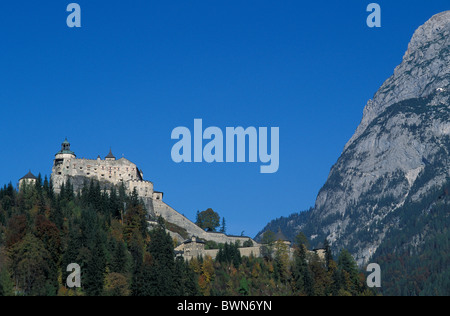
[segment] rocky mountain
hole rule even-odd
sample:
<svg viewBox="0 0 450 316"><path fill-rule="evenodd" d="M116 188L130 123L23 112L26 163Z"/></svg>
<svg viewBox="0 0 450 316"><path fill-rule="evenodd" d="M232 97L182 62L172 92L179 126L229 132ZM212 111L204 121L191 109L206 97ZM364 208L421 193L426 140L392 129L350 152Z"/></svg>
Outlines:
<svg viewBox="0 0 450 316"><path fill-rule="evenodd" d="M420 217L430 211L444 194L450 174L450 10L434 16L415 32L401 63L365 107L362 120L355 133L347 144L337 162L332 168L328 178L318 195L314 208L309 211L273 221L264 230L281 227L290 238L300 231L306 234L315 247L327 238L335 250L346 248L351 251L361 266L371 261L379 248L385 252L391 235L405 229L404 225L411 216ZM415 244L426 243L427 238L435 233L432 227L421 227L425 230L411 233L400 242L403 246ZM441 214L440 221L445 221L448 228L448 206ZM392 245L393 252L402 247ZM417 211L418 206L424 209ZM415 210L408 213L408 209Z"/></svg>

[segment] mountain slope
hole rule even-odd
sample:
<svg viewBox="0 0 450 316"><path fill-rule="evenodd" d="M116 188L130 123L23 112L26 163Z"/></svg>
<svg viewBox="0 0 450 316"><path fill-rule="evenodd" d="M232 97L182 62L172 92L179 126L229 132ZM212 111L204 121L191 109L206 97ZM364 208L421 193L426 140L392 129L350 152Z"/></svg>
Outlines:
<svg viewBox="0 0 450 316"><path fill-rule="evenodd" d="M404 244L413 243L414 236L407 233L409 227L400 223L410 223L409 217L416 218L431 206L425 203L433 192L443 191L450 175L450 42L450 10L434 16L416 31L403 58L403 62L396 68L394 73L383 85L365 107L362 120L355 133L345 147L336 164L332 167L329 177L319 193L314 208L300 216L294 216L271 222L267 228L280 227L283 231L287 230L290 238L301 230L316 246L327 238L335 250L346 248L351 251L361 266L370 262L376 253L380 259L380 249L385 257L390 250L394 256L400 249L388 246L392 236L402 235ZM432 224L421 232L423 240L433 240L439 233ZM448 221L448 204L444 204L439 223ZM442 238L449 240L448 232L444 231Z"/></svg>

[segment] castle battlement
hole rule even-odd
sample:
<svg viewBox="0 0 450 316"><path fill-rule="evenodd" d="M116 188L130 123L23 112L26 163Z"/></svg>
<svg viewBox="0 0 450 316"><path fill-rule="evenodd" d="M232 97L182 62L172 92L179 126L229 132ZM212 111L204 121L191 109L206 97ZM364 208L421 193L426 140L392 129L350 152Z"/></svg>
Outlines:
<svg viewBox="0 0 450 316"><path fill-rule="evenodd" d="M132 183L144 183L153 184L153 182L146 180L130 180L127 182Z"/></svg>

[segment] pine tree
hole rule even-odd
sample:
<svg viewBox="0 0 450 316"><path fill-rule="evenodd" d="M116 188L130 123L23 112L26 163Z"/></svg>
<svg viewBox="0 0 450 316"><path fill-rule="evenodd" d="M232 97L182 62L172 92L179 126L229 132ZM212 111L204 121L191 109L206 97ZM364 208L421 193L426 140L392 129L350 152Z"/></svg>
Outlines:
<svg viewBox="0 0 450 316"><path fill-rule="evenodd" d="M226 225L225 218L222 218L222 222L220 232L225 234L226 232Z"/></svg>
<svg viewBox="0 0 450 316"><path fill-rule="evenodd" d="M84 284L83 288L87 295L92 296L98 296L102 295L103 291L104 282L106 271L106 256L103 241L103 239L98 232L95 239L95 244L93 248L90 252L90 255L87 261L85 270L82 275Z"/></svg>
<svg viewBox="0 0 450 316"><path fill-rule="evenodd" d="M357 264L353 257L351 255L347 249L343 249L340 254L338 258L338 269L340 276L340 286L344 291L348 292L353 295L357 295L358 291L359 276Z"/></svg>
<svg viewBox="0 0 450 316"><path fill-rule="evenodd" d="M152 295L159 296L171 296L176 295L176 290L174 287L175 263L173 243L172 239L169 234L165 232L164 220L160 217L158 220L158 225L150 233L150 242L148 246L148 251L152 258L151 272L151 284L153 284Z"/></svg>

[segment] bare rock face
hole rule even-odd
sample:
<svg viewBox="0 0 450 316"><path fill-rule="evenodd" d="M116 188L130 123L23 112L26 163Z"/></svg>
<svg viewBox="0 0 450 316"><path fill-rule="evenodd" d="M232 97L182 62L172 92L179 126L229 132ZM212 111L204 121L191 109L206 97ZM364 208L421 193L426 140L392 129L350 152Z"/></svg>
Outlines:
<svg viewBox="0 0 450 316"><path fill-rule="evenodd" d="M429 95L437 90L448 88L450 81L450 69L449 65L450 57L449 51L450 47L450 10L434 16L416 31L403 58L403 62L395 69L394 74L386 81L375 95L373 99L369 101L365 108L362 121L355 134L346 146L346 149L365 130L370 122L379 115L391 105L409 99L423 97Z"/></svg>
<svg viewBox="0 0 450 316"><path fill-rule="evenodd" d="M299 223L297 229L308 233L311 239L321 241L327 237L335 249L347 248L351 250L360 264L367 263L378 247L383 242L386 232L395 225L391 216L387 217L408 201L416 201L433 188L443 184L450 177L450 101L450 10L433 17L416 31L403 58L403 62L396 68L394 73L383 85L365 107L362 120L354 135L346 145L341 156L332 168L328 179L318 195L315 207L306 221Z"/></svg>

